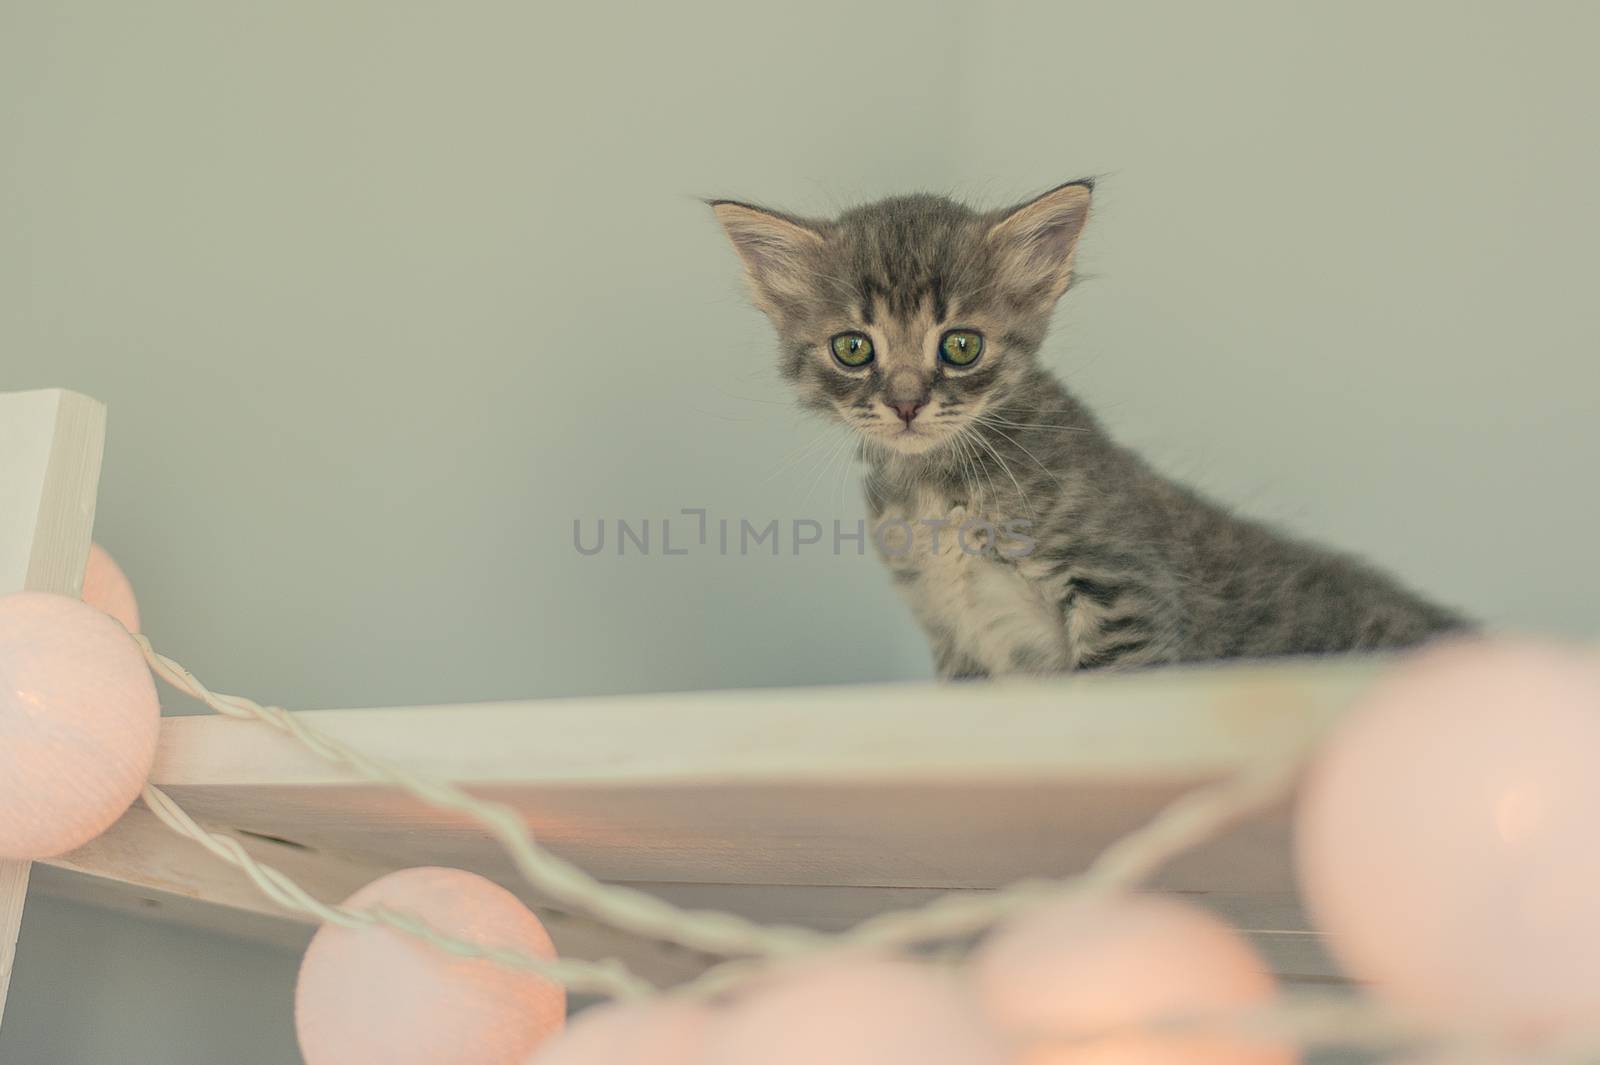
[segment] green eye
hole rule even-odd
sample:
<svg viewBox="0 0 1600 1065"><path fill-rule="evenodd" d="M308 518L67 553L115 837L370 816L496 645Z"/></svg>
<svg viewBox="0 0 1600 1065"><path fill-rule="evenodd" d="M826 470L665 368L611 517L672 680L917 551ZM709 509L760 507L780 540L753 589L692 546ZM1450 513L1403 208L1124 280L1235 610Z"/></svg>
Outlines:
<svg viewBox="0 0 1600 1065"><path fill-rule="evenodd" d="M944 335L940 344L940 357L942 361L957 366L968 366L975 362L984 351L984 339L979 332L968 330L952 330Z"/></svg>
<svg viewBox="0 0 1600 1065"><path fill-rule="evenodd" d="M863 334L852 332L840 334L832 339L831 345L834 356L842 364L848 367L857 368L867 365L874 358L874 349L871 340Z"/></svg>

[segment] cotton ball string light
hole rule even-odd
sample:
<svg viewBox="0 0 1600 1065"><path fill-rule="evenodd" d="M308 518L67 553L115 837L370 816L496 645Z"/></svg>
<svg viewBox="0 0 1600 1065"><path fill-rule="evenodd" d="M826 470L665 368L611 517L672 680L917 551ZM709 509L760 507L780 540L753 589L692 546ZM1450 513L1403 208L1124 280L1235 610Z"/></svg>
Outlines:
<svg viewBox="0 0 1600 1065"><path fill-rule="evenodd" d="M526 1065L700 1065L716 1014L710 1007L698 1003L662 1000L640 1004L614 1004L588 1009L561 1035L550 1040L529 1059Z"/></svg>
<svg viewBox="0 0 1600 1065"><path fill-rule="evenodd" d="M1196 1016L1237 1015L1266 1006L1275 992L1266 965L1237 933L1204 911L1156 896L1099 897L1081 896L1049 904L1001 927L975 954L970 973L977 997L991 1021L1018 1041L1021 1065L1283 1065L1297 1059L1286 1047L1213 1031L1136 1031L1141 1022ZM1058 1032L1064 1039L1036 1038Z"/></svg>
<svg viewBox="0 0 1600 1065"><path fill-rule="evenodd" d="M1519 1035L1538 1036L1600 1017L1600 850L1594 836L1600 810L1600 664L1573 650L1527 643L1472 641L1426 650L1387 678L1331 739L1309 774L1298 813L1297 862L1309 909L1342 965L1397 1005L1434 1022L1492 1026Z"/></svg>
<svg viewBox="0 0 1600 1065"><path fill-rule="evenodd" d="M377 926L350 929L326 923L316 934L302 962L295 997L296 1030L306 1065L520 1065L564 1024L565 990L538 975L479 958L456 957L398 930ZM379 908L416 917L447 935L552 959L556 952L542 924L512 893L482 877L461 870L425 867L401 870L374 881L352 895L343 905L352 910Z"/></svg>
<svg viewBox="0 0 1600 1065"><path fill-rule="evenodd" d="M155 752L161 712L154 683L142 653L121 626L101 612L69 597L40 593L20 593L0 598L0 859L35 860L68 852L96 837L120 817L138 795L149 774Z"/></svg>
<svg viewBox="0 0 1600 1065"><path fill-rule="evenodd" d="M118 620L129 633L140 632L140 621L138 608L131 582L110 554L98 544L91 545L82 591L83 601Z"/></svg>
<svg viewBox="0 0 1600 1065"><path fill-rule="evenodd" d="M810 964L754 990L715 1027L700 1065L943 1065L1008 1065L1009 1057L997 1034L988 1029L952 976L906 962L872 959Z"/></svg>

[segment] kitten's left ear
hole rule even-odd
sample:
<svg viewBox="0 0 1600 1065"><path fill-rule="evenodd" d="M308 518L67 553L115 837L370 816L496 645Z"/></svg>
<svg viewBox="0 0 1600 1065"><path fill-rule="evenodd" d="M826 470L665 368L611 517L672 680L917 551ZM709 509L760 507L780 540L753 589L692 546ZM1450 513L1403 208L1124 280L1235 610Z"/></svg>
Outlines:
<svg viewBox="0 0 1600 1065"><path fill-rule="evenodd" d="M1093 181L1084 179L1059 186L1004 213L989 231L988 238L1002 254L1005 269L1013 286L1027 295L1051 304L1061 296L1071 282L1078 238L1088 217Z"/></svg>
<svg viewBox="0 0 1600 1065"><path fill-rule="evenodd" d="M814 265L809 261L812 254L823 245L822 235L810 224L790 216L734 201L717 200L708 202L744 264L753 297L758 307L770 315L781 315L784 307L809 293L814 287Z"/></svg>

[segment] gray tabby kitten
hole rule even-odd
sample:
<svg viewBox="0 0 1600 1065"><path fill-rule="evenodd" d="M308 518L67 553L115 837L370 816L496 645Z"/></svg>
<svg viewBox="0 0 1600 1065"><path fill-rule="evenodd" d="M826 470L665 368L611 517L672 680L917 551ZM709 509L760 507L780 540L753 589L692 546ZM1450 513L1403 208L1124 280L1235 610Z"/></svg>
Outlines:
<svg viewBox="0 0 1600 1065"><path fill-rule="evenodd" d="M780 334L780 368L803 404L857 429L868 470L865 486L874 523L911 534L897 543L888 532L878 546L931 641L941 676L962 677L1137 666L1195 660L1404 647L1465 624L1457 615L1420 598L1354 558L1293 540L1241 517L1164 477L1114 441L1037 359L1053 308L1072 280L1075 249L1088 214L1093 183L1079 180L1008 210L984 213L931 194L896 197L845 212L835 220L806 219L723 199L710 203L744 264L755 301ZM1000 529L1027 533L1002 539Z"/></svg>

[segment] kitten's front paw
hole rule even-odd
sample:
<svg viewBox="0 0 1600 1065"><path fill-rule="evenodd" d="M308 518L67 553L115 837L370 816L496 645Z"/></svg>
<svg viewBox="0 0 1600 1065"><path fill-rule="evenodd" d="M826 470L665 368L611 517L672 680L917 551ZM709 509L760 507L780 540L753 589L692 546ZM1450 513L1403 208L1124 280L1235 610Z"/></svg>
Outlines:
<svg viewBox="0 0 1600 1065"><path fill-rule="evenodd" d="M940 515L931 515L919 521L915 533L915 548L927 559L952 559L964 554L981 553L983 545L979 542L982 533L974 533L974 527L979 525L965 507L955 506Z"/></svg>

